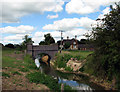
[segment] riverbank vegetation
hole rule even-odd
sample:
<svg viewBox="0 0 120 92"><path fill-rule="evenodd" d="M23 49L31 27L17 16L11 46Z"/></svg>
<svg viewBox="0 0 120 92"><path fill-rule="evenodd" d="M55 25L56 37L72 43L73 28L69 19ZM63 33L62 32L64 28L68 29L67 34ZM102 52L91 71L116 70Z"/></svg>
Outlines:
<svg viewBox="0 0 120 92"><path fill-rule="evenodd" d="M23 55L25 54L21 52L17 50L17 51L13 49L11 49L4 47L3 50L2 57L3 57L2 59L3 63L2 61L2 66L3 72L2 70L3 81L2 79L3 83L3 90L9 90L9 89L13 90L17 89L15 90L27 90L25 89L34 90L49 90L60 91L61 89L61 84L59 84L57 79L55 79L52 77L40 72L38 68L36 66L34 62L34 61L30 55ZM64 90L74 91L70 86L64 85ZM18 52L20 53L15 53Z"/></svg>
<svg viewBox="0 0 120 92"><path fill-rule="evenodd" d="M111 6L110 5L111 10L108 14L107 13L103 19L97 19L98 25L92 29L92 33L90 35L89 40L95 45L94 48L94 52L86 58L86 62L84 66L79 70L81 71L90 74L102 79L103 80L105 80L111 83L111 89L120 89L120 54L120 19L120 5L117 5L116 3L116 8L114 8ZM59 54L56 55L57 57L55 64L58 68L65 68L66 66L66 64L71 57L73 58L77 58L79 60L85 59L85 58L88 54L85 55L85 52L82 57L82 55L79 55L83 52L77 51L70 51L66 53L68 54L63 54L59 55ZM102 25L101 23L102 21ZM81 53L78 53L79 52Z"/></svg>
<svg viewBox="0 0 120 92"><path fill-rule="evenodd" d="M120 25L120 5L117 5L116 3L116 8L114 8L111 6L110 5L111 10L110 13L105 15L105 18L101 19L98 19L98 23L99 22L101 21L103 24L96 25L98 26L94 28L93 27L91 40L95 45L95 50L93 54L87 58L88 63L87 61L85 68L86 72L87 72L94 75L98 77L101 77L104 81L104 79L112 82L113 86L115 86L116 89L120 89L120 57Z"/></svg>
<svg viewBox="0 0 120 92"><path fill-rule="evenodd" d="M54 63L56 67L60 68L64 68L69 71L71 71L73 70L69 68L71 67L67 67L66 63L72 58L76 59L77 60L82 62L85 58L86 60L86 57L90 54L94 52L92 51L81 51L77 50L79 51L62 51L62 53L57 53L56 56L55 63Z"/></svg>

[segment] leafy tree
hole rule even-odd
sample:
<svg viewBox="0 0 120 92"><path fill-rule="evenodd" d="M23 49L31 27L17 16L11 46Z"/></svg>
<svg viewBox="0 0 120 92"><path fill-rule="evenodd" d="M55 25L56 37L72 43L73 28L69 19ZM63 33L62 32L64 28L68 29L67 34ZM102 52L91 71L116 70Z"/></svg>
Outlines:
<svg viewBox="0 0 120 92"><path fill-rule="evenodd" d="M6 44L5 47L12 48L14 48L14 45L10 43L8 44Z"/></svg>
<svg viewBox="0 0 120 92"><path fill-rule="evenodd" d="M45 45L45 43L46 42L42 41L38 44L41 45Z"/></svg>
<svg viewBox="0 0 120 92"><path fill-rule="evenodd" d="M33 39L31 38L27 35L25 35L23 39L24 41L21 43L22 49L26 49L27 48L27 44L31 44L35 42L31 40Z"/></svg>
<svg viewBox="0 0 120 92"><path fill-rule="evenodd" d="M68 49L70 47L70 43L68 42L66 42L64 46L65 49Z"/></svg>
<svg viewBox="0 0 120 92"><path fill-rule="evenodd" d="M81 44L86 44L87 42L87 40L86 39L82 39L78 42Z"/></svg>
<svg viewBox="0 0 120 92"><path fill-rule="evenodd" d="M101 21L103 23L96 26L98 27L93 28L93 32L92 33L94 34L92 34L95 46L95 51L93 55L92 63L94 63L91 67L93 68L94 72L97 76L101 76L105 78L108 78L110 80L114 79L115 76L116 79L118 84L118 80L120 84L120 79L119 81L120 76L120 6L116 4L116 8L114 8L111 6L110 5L111 10L110 13L105 15L105 18L101 19L97 19L97 21ZM119 84L119 87L120 89L120 85Z"/></svg>
<svg viewBox="0 0 120 92"><path fill-rule="evenodd" d="M14 48L18 50L21 50L22 48L22 46L18 44L14 44Z"/></svg>
<svg viewBox="0 0 120 92"><path fill-rule="evenodd" d="M55 43L55 42L54 38L49 34L51 33L46 34L44 35L45 39L45 40L40 42L39 45L49 45L53 43Z"/></svg>

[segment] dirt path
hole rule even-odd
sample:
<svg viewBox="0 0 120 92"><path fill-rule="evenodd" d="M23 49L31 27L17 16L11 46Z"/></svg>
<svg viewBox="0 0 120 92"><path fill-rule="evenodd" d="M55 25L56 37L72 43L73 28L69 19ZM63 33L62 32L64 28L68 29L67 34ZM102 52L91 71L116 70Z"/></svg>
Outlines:
<svg viewBox="0 0 120 92"><path fill-rule="evenodd" d="M2 79L2 90L49 90L49 88L43 84L30 83L28 79L27 80L26 75L30 72L25 72L19 71L21 70L17 67L15 68L9 67L5 67L7 68L3 68L2 71L3 72L9 74L10 77L7 77L3 76ZM21 54L17 54L13 53L15 54L10 54L5 56L9 56L15 58L17 60L23 60L24 54L19 53ZM20 73L21 74L14 73L16 74L11 73L14 71L15 73L16 71ZM14 62L14 64L16 63L18 62Z"/></svg>

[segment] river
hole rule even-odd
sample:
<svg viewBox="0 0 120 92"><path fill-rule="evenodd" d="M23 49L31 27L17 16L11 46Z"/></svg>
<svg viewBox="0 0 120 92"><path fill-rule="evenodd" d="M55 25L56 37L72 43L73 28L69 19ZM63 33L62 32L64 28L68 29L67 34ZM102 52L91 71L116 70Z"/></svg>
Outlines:
<svg viewBox="0 0 120 92"><path fill-rule="evenodd" d="M100 89L104 90L104 88L100 86L99 86L96 84L89 82L89 77L78 74L70 73L64 73L56 70L52 67L46 66L45 64L41 64L39 63L39 59L37 58L36 57L35 62L36 66L40 69L40 72L44 72L46 74L51 76L56 79L58 79L58 83L62 83L68 85L77 90L84 90L84 92L86 91L87 92L87 91L92 92L94 90L102 90Z"/></svg>

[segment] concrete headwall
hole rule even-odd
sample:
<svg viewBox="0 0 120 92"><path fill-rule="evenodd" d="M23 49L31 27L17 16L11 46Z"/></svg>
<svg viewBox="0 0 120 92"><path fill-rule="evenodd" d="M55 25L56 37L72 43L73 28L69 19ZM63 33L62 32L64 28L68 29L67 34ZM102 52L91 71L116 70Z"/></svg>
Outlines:
<svg viewBox="0 0 120 92"><path fill-rule="evenodd" d="M44 53L48 54L51 58L52 60L54 56L58 51L58 44L53 44L49 45L27 45L27 53L33 56L34 59L38 54L43 53Z"/></svg>

